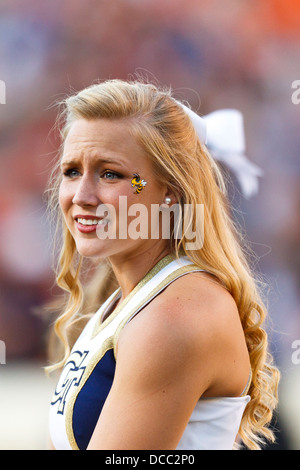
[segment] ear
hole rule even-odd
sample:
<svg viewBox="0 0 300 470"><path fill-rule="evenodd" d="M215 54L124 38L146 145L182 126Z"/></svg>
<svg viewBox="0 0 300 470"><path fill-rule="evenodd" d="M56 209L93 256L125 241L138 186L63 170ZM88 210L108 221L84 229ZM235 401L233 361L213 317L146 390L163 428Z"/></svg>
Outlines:
<svg viewBox="0 0 300 470"><path fill-rule="evenodd" d="M167 188L164 194L164 201L166 197L171 199L170 206L176 203L179 203L180 199L180 197L178 193L173 190Z"/></svg>

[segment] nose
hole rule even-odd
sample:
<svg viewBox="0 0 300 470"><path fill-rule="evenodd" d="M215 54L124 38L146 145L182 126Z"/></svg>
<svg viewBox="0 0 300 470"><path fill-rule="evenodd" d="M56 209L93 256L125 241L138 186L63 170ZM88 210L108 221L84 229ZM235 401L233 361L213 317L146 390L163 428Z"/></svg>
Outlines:
<svg viewBox="0 0 300 470"><path fill-rule="evenodd" d="M95 182L92 177L87 175L83 175L80 179L73 198L72 203L82 207L85 206L97 206L101 203L97 193L97 188Z"/></svg>

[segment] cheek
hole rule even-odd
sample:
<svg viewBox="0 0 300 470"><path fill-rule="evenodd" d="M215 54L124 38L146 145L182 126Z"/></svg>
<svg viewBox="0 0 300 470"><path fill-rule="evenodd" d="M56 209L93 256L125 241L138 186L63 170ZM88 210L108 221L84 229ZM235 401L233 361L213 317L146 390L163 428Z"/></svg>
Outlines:
<svg viewBox="0 0 300 470"><path fill-rule="evenodd" d="M134 190L129 182L129 181L124 182L116 187L109 188L102 192L102 198L103 202L112 204L117 211L122 210L124 206L124 200L126 200L126 205L129 206L134 203L139 202L135 194L133 194ZM120 205L121 202L121 207Z"/></svg>
<svg viewBox="0 0 300 470"><path fill-rule="evenodd" d="M62 182L59 189L59 205L64 215L66 215L72 204L72 200L74 195L72 191L70 191L70 188L63 182Z"/></svg>

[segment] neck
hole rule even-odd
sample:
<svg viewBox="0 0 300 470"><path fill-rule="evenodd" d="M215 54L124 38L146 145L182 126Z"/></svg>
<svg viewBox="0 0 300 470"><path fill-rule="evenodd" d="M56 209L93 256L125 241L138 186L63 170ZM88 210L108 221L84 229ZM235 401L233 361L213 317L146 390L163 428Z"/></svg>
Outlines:
<svg viewBox="0 0 300 470"><path fill-rule="evenodd" d="M169 254L171 249L167 248L156 247L156 249L146 250L144 252L134 253L124 256L116 255L109 257L109 260L121 290L122 294L120 301L124 300L127 296L147 273L154 266L163 258Z"/></svg>

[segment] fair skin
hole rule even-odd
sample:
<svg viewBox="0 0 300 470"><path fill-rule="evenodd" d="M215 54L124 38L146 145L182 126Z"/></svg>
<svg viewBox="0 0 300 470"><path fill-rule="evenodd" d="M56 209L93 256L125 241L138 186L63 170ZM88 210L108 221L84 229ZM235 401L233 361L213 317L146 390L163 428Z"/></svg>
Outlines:
<svg viewBox="0 0 300 470"><path fill-rule="evenodd" d="M118 340L116 368L113 384L87 449L175 449L199 397L239 396L243 390L248 378L250 367L247 349L236 305L230 294L209 274L201 272L183 276L173 282L136 315L123 329ZM166 196L170 196L172 203L176 201L176 197L167 187L159 183L153 173L150 161L129 132L127 121L78 120L72 126L66 140L61 165L64 174L60 189L60 205L67 225L76 243L77 249L82 256L98 258L108 258L116 275L124 299L151 268L169 252L167 241L162 239L114 239L99 240L95 231L87 233L82 231L76 216L96 216L98 204L113 204L118 215L119 196L127 196L128 206L137 202L144 204L149 208L151 203L162 204ZM135 172L147 181L147 185L138 195L134 194L130 182Z"/></svg>
<svg viewBox="0 0 300 470"><path fill-rule="evenodd" d="M167 188L159 183L153 174L150 162L145 156L143 151L134 139L128 137L128 124L121 122L114 122L103 120L78 120L73 125L66 139L61 164L62 173L69 173L63 176L59 195L60 205L67 225L76 243L78 252L83 256L97 258L109 258L122 291L123 299L154 264L168 253L168 244L166 240L147 239L135 240L128 238L124 240L111 239L99 240L96 232L86 233L79 232L76 220L76 215L96 217L99 205L104 204L111 205L116 208L117 225L119 217L119 196L126 197L128 207L137 203L143 204L151 214L150 204L163 204L166 196L171 197L175 203L175 196L169 192ZM138 195L134 193L131 183L134 173L138 173L142 179L146 179L147 185ZM128 216L128 225L133 217Z"/></svg>

